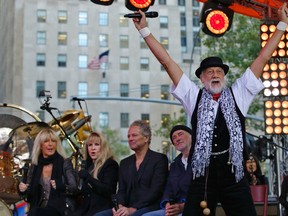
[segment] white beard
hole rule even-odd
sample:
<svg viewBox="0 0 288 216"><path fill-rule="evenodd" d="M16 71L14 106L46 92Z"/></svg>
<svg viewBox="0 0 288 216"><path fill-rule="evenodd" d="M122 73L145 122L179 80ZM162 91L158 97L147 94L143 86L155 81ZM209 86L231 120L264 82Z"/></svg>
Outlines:
<svg viewBox="0 0 288 216"><path fill-rule="evenodd" d="M213 79L205 85L205 87L209 92L213 94L217 94L221 92L226 86L225 78L224 81L222 81L219 79ZM216 86L213 86L212 82L214 81L219 81L220 85Z"/></svg>

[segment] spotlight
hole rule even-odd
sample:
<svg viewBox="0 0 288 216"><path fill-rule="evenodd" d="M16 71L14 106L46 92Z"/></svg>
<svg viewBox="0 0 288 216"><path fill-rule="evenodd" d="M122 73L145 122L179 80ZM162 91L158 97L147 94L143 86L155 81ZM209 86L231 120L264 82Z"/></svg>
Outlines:
<svg viewBox="0 0 288 216"><path fill-rule="evenodd" d="M229 30L232 24L234 12L230 8L229 10L228 6L233 3L229 1L216 1L210 0L205 3L202 9L201 13L202 31L207 34L215 37L219 37L223 35L224 35L225 32Z"/></svg>
<svg viewBox="0 0 288 216"><path fill-rule="evenodd" d="M125 5L127 9L134 11L140 10L144 12L148 10L149 7L153 5L155 0L125 0Z"/></svg>
<svg viewBox="0 0 288 216"><path fill-rule="evenodd" d="M90 1L96 4L103 5L111 5L112 4L114 0L92 0Z"/></svg>
<svg viewBox="0 0 288 216"><path fill-rule="evenodd" d="M264 102L265 123L265 130L266 134L271 134L269 135L276 134L288 134L288 101L286 100L279 100L271 101L273 100L268 100Z"/></svg>

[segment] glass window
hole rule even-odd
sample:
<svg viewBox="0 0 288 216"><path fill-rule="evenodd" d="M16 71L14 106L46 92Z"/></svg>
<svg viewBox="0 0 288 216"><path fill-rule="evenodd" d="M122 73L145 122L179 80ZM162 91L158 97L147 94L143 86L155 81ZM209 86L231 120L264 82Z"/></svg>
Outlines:
<svg viewBox="0 0 288 216"><path fill-rule="evenodd" d="M163 128L167 128L168 127L168 123L170 119L170 115L168 114L162 114L161 117L161 125Z"/></svg>
<svg viewBox="0 0 288 216"><path fill-rule="evenodd" d="M99 25L102 26L108 26L108 13L100 12L99 15Z"/></svg>
<svg viewBox="0 0 288 216"><path fill-rule="evenodd" d="M66 92L67 94L66 89L66 82L64 81L58 81L58 98L66 98Z"/></svg>
<svg viewBox="0 0 288 216"><path fill-rule="evenodd" d="M36 97L38 97L40 92L45 90L45 81L36 81Z"/></svg>
<svg viewBox="0 0 288 216"><path fill-rule="evenodd" d="M187 52L187 38L186 31L181 31L181 48L182 52Z"/></svg>
<svg viewBox="0 0 288 216"><path fill-rule="evenodd" d="M129 84L120 84L120 97L129 97Z"/></svg>
<svg viewBox="0 0 288 216"><path fill-rule="evenodd" d="M185 6L185 0L178 0L178 6Z"/></svg>
<svg viewBox="0 0 288 216"><path fill-rule="evenodd" d="M128 48L129 46L129 40L128 35L120 35L120 48Z"/></svg>
<svg viewBox="0 0 288 216"><path fill-rule="evenodd" d="M108 112L100 112L99 115L99 127L102 128L107 128L109 125L109 116Z"/></svg>
<svg viewBox="0 0 288 216"><path fill-rule="evenodd" d="M166 5L166 0L159 0L159 5Z"/></svg>
<svg viewBox="0 0 288 216"><path fill-rule="evenodd" d="M166 16L160 16L159 19L160 24L160 28L164 28L167 29L168 27L168 17Z"/></svg>
<svg viewBox="0 0 288 216"><path fill-rule="evenodd" d="M44 31L37 31L37 44L46 44L46 32Z"/></svg>
<svg viewBox="0 0 288 216"><path fill-rule="evenodd" d="M141 36L140 43L140 48L143 49L148 49L148 46L143 38Z"/></svg>
<svg viewBox="0 0 288 216"><path fill-rule="evenodd" d="M142 120L149 124L150 120L150 115L147 113L142 113L141 116L141 120Z"/></svg>
<svg viewBox="0 0 288 216"><path fill-rule="evenodd" d="M87 55L79 55L78 58L78 67L81 68L87 68L87 65L88 59Z"/></svg>
<svg viewBox="0 0 288 216"><path fill-rule="evenodd" d="M109 87L107 82L100 82L99 87L99 96L104 97L108 97L109 95Z"/></svg>
<svg viewBox="0 0 288 216"><path fill-rule="evenodd" d="M129 113L121 113L120 116L120 120L121 122L120 125L121 123L120 127L123 128L128 128L129 126Z"/></svg>
<svg viewBox="0 0 288 216"><path fill-rule="evenodd" d="M186 24L186 17L185 13L180 13L180 26L184 26L185 28Z"/></svg>
<svg viewBox="0 0 288 216"><path fill-rule="evenodd" d="M79 33L78 36L78 45L81 46L86 46L84 47L88 46L88 34L86 33Z"/></svg>
<svg viewBox="0 0 288 216"><path fill-rule="evenodd" d="M88 94L88 83L86 82L79 82L78 85L78 95L81 96L87 96Z"/></svg>
<svg viewBox="0 0 288 216"><path fill-rule="evenodd" d="M169 89L169 85L161 85L161 99L164 100L169 100L169 96L170 94Z"/></svg>
<svg viewBox="0 0 288 216"><path fill-rule="evenodd" d="M88 13L85 11L80 11L78 17L78 21L79 25L87 25L88 23Z"/></svg>
<svg viewBox="0 0 288 216"><path fill-rule="evenodd" d="M200 26L200 18L199 11L197 10L193 10L193 26Z"/></svg>
<svg viewBox="0 0 288 216"><path fill-rule="evenodd" d="M63 24L67 23L67 11L61 10L59 11L58 12L58 23L65 23Z"/></svg>
<svg viewBox="0 0 288 216"><path fill-rule="evenodd" d="M66 54L58 54L57 60L58 62L58 67L66 67L67 63L67 58Z"/></svg>
<svg viewBox="0 0 288 216"><path fill-rule="evenodd" d="M43 122L45 122L45 111L43 110L38 110L37 109L36 114Z"/></svg>
<svg viewBox="0 0 288 216"><path fill-rule="evenodd" d="M67 33L65 32L58 32L58 45L67 45Z"/></svg>
<svg viewBox="0 0 288 216"><path fill-rule="evenodd" d="M46 14L46 10L40 9L38 9L37 12L37 22L40 23L45 23L46 21L47 16L46 18L47 15Z"/></svg>
<svg viewBox="0 0 288 216"><path fill-rule="evenodd" d="M99 46L102 47L108 47L108 34L99 34Z"/></svg>
<svg viewBox="0 0 288 216"><path fill-rule="evenodd" d="M46 60L46 55L43 53L37 53L36 56L36 65L39 66L45 66Z"/></svg>
<svg viewBox="0 0 288 216"><path fill-rule="evenodd" d="M149 58L140 58L140 69L143 70L149 70Z"/></svg>
<svg viewBox="0 0 288 216"><path fill-rule="evenodd" d="M197 32L193 32L193 43L195 47L200 47L201 45L201 40L199 36L199 33Z"/></svg>
<svg viewBox="0 0 288 216"><path fill-rule="evenodd" d="M166 49L168 50L169 48L169 42L168 37L160 37L160 42L165 48Z"/></svg>
<svg viewBox="0 0 288 216"><path fill-rule="evenodd" d="M146 84L142 84L141 87L141 93L140 97L143 98L149 98L150 97L149 92L149 85Z"/></svg>
<svg viewBox="0 0 288 216"><path fill-rule="evenodd" d="M129 68L129 58L127 57L120 57L120 69L123 70L128 70Z"/></svg>
<svg viewBox="0 0 288 216"><path fill-rule="evenodd" d="M199 3L198 0L192 0L193 7L199 7Z"/></svg>
<svg viewBox="0 0 288 216"><path fill-rule="evenodd" d="M119 26L122 27L128 27L129 23L129 19L125 18L124 15L121 15L119 19Z"/></svg>

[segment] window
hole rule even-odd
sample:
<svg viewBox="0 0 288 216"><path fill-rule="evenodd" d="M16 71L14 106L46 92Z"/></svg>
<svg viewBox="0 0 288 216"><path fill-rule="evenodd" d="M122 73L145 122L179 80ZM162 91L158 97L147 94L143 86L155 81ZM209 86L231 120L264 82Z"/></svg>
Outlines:
<svg viewBox="0 0 288 216"><path fill-rule="evenodd" d="M88 23L88 13L85 11L80 11L78 17L78 21L79 25L87 25Z"/></svg>
<svg viewBox="0 0 288 216"><path fill-rule="evenodd" d="M58 32L58 45L67 45L67 33L65 32Z"/></svg>
<svg viewBox="0 0 288 216"><path fill-rule="evenodd" d="M120 125L121 123L120 127L123 128L128 128L129 126L129 113L121 113L120 116L120 120L121 122Z"/></svg>
<svg viewBox="0 0 288 216"><path fill-rule="evenodd" d="M40 23L45 23L46 21L46 10L39 9L38 11L37 9L37 22Z"/></svg>
<svg viewBox="0 0 288 216"><path fill-rule="evenodd" d="M61 10L59 11L58 12L58 23L61 23L66 24L67 22L67 11Z"/></svg>
<svg viewBox="0 0 288 216"><path fill-rule="evenodd" d="M185 6L185 0L178 0L178 6Z"/></svg>
<svg viewBox="0 0 288 216"><path fill-rule="evenodd" d="M79 55L78 58L78 67L81 68L87 68L87 65L88 59L87 55Z"/></svg>
<svg viewBox="0 0 288 216"><path fill-rule="evenodd" d="M99 34L99 46L102 47L108 47L108 34Z"/></svg>
<svg viewBox="0 0 288 216"><path fill-rule="evenodd" d="M46 44L46 32L44 31L37 31L37 44Z"/></svg>
<svg viewBox="0 0 288 216"><path fill-rule="evenodd" d="M129 84L120 84L120 97L129 97Z"/></svg>
<svg viewBox="0 0 288 216"><path fill-rule="evenodd" d="M108 26L108 13L100 12L99 15L99 25L102 26Z"/></svg>
<svg viewBox="0 0 288 216"><path fill-rule="evenodd" d="M36 114L42 121L43 122L45 122L45 111L43 110L38 110L37 109Z"/></svg>
<svg viewBox="0 0 288 216"><path fill-rule="evenodd" d="M170 94L169 89L169 85L161 85L161 99L164 100L169 100L169 96Z"/></svg>
<svg viewBox="0 0 288 216"><path fill-rule="evenodd" d="M125 18L124 15L121 15L119 19L119 26L122 27L128 27L129 23L129 19Z"/></svg>
<svg viewBox="0 0 288 216"><path fill-rule="evenodd" d="M187 52L187 38L186 31L181 31L181 51L183 52Z"/></svg>
<svg viewBox="0 0 288 216"><path fill-rule="evenodd" d="M148 49L148 46L143 38L141 36L140 43L140 48L143 49Z"/></svg>
<svg viewBox="0 0 288 216"><path fill-rule="evenodd" d="M199 3L198 0L192 0L193 7L199 7Z"/></svg>
<svg viewBox="0 0 288 216"><path fill-rule="evenodd" d="M87 96L88 94L88 83L86 82L79 82L78 85L78 95L81 96Z"/></svg>
<svg viewBox="0 0 288 216"><path fill-rule="evenodd" d="M141 120L142 120L149 124L150 120L150 115L147 113L142 113L141 116Z"/></svg>
<svg viewBox="0 0 288 216"><path fill-rule="evenodd" d="M120 48L128 48L129 46L129 40L128 35L120 35Z"/></svg>
<svg viewBox="0 0 288 216"><path fill-rule="evenodd" d="M193 10L193 26L200 26L200 24L199 11L197 10Z"/></svg>
<svg viewBox="0 0 288 216"><path fill-rule="evenodd" d="M199 33L197 32L193 32L193 43L195 47L200 47L201 45L201 40L199 36Z"/></svg>
<svg viewBox="0 0 288 216"><path fill-rule="evenodd" d="M123 70L128 70L129 68L129 58L127 57L120 57L120 69Z"/></svg>
<svg viewBox="0 0 288 216"><path fill-rule="evenodd" d="M84 47L88 46L88 34L86 33L79 33L78 36L78 45L81 46L86 46Z"/></svg>
<svg viewBox="0 0 288 216"><path fill-rule="evenodd" d="M159 19L160 24L160 28L162 28L167 29L168 27L168 17L166 16L160 16Z"/></svg>
<svg viewBox="0 0 288 216"><path fill-rule="evenodd" d="M99 85L99 96L103 97L107 97L109 92L108 93L109 89L108 84L107 82L101 82Z"/></svg>
<svg viewBox="0 0 288 216"><path fill-rule="evenodd" d="M140 69L143 70L149 70L149 58L140 58Z"/></svg>
<svg viewBox="0 0 288 216"><path fill-rule="evenodd" d="M67 62L67 58L66 54L58 54L57 60L58 62L58 67L66 67Z"/></svg>
<svg viewBox="0 0 288 216"><path fill-rule="evenodd" d="M38 97L40 92L45 90L45 81L36 81L36 97Z"/></svg>
<svg viewBox="0 0 288 216"><path fill-rule="evenodd" d="M66 89L66 82L64 81L58 81L58 89L57 87L58 91L58 98L66 98L66 92L67 94Z"/></svg>
<svg viewBox="0 0 288 216"><path fill-rule="evenodd" d="M185 27L186 25L186 17L185 13L180 13L180 26L181 26Z"/></svg>
<svg viewBox="0 0 288 216"><path fill-rule="evenodd" d="M141 87L141 93L140 97L143 98L149 98L149 85L145 84L142 84Z"/></svg>
<svg viewBox="0 0 288 216"><path fill-rule="evenodd" d="M166 0L159 0L159 5L166 5Z"/></svg>
<svg viewBox="0 0 288 216"><path fill-rule="evenodd" d="M99 127L102 128L107 128L109 125L109 116L108 112L100 112L99 115Z"/></svg>
<svg viewBox="0 0 288 216"><path fill-rule="evenodd" d="M36 66L45 66L46 59L46 55L43 53L37 53L36 58Z"/></svg>
<svg viewBox="0 0 288 216"><path fill-rule="evenodd" d="M168 123L170 119L170 115L168 114L162 114L161 117L161 125L163 128L167 128L168 127Z"/></svg>
<svg viewBox="0 0 288 216"><path fill-rule="evenodd" d="M169 48L169 42L168 37L160 37L160 42L165 48L166 49L168 50Z"/></svg>

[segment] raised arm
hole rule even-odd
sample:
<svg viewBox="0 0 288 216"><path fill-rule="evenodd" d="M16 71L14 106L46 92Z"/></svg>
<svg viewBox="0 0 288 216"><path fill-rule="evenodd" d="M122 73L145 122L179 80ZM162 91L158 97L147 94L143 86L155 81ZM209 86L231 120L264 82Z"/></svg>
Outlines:
<svg viewBox="0 0 288 216"><path fill-rule="evenodd" d="M154 55L165 69L170 77L174 85L177 86L181 77L183 73L183 72L176 62L173 60L165 49L156 39L151 33L147 26L146 18L145 13L140 10L137 12L142 14L142 18L133 18L133 22L134 22L136 28L140 33L145 40L148 46Z"/></svg>
<svg viewBox="0 0 288 216"><path fill-rule="evenodd" d="M284 33L288 23L288 16L287 18L288 12L287 3L285 2L279 9L278 11L279 23L277 26L276 30L272 36L268 41L264 47L263 47L258 56L253 62L250 67L252 71L257 78L260 78L263 72L263 69L268 60L270 59L273 53L276 49L279 42Z"/></svg>

